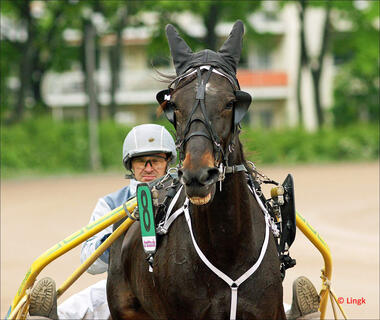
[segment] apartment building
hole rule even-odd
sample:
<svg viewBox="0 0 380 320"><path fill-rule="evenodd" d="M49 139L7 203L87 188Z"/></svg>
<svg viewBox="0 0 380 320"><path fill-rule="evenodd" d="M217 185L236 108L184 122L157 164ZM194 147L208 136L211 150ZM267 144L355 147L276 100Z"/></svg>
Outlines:
<svg viewBox="0 0 380 320"><path fill-rule="evenodd" d="M270 6L250 16L250 23L259 32L267 35L268 41L259 43L245 39L244 44L246 49L241 61L237 74L242 89L252 94L253 100L246 122L252 126L265 128L291 126L297 125L296 83L299 59L299 30L297 9L294 4L288 4L279 12ZM157 92L166 87L165 83L159 81L159 76L152 67L148 57L146 48L151 35L148 27L142 28L126 28L123 33L123 50L120 74L120 87L116 94L118 109L116 116L117 121L129 124L149 122L156 117L155 112L157 105L155 98ZM83 113L83 107L88 102L84 90L83 75L79 67L75 70L60 74L48 73L43 84L43 94L47 104L51 107L53 116L58 119L76 116ZM101 38L100 66L97 75L99 102L104 106L110 103L110 71L108 53L110 46L115 41L114 36L109 35ZM316 118L311 87L312 87L310 74L304 70L302 98L304 109L304 123L309 130L316 128ZM312 52L316 52L320 44L322 24L324 13L322 9L312 9L309 14L307 22L307 38L313 41L307 44ZM322 76L322 102L324 107L330 106L332 97L332 84L334 72L333 59L327 55ZM204 31L195 17L187 15L180 19L183 29L201 37ZM230 32L232 24L224 23L217 26L217 33L222 41ZM156 69L167 74L174 74L174 69L169 63ZM80 41L74 31L68 31L67 37L70 42Z"/></svg>

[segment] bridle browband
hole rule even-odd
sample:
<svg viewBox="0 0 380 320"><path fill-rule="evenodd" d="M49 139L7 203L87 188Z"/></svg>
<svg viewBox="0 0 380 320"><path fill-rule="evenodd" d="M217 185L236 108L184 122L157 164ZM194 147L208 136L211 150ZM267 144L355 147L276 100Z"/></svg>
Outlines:
<svg viewBox="0 0 380 320"><path fill-rule="evenodd" d="M213 72L221 75L228 79L232 86L235 92L240 89L237 80L219 70L214 69L212 66L202 66L195 69L195 70L186 74L175 81L177 84L186 77L196 72L198 88L197 89L195 102L189 116L183 133L183 137L177 137L176 145L179 151L180 164L184 160L186 143L192 138L197 136L201 136L211 141L213 147L215 163L213 164L219 169L219 181L223 181L226 173L233 173L241 171L247 171L244 164L229 166L228 161L229 154L234 150L234 146L233 142L235 137L239 132L238 128L240 124L233 124L232 134L227 142L224 151L221 145L221 140L212 126L207 114L205 102L206 85L208 82ZM201 122L205 126L207 133L198 130L189 134L192 123L197 121ZM198 117L193 117L198 107L199 107L204 118ZM170 104L171 94L165 96L165 100ZM201 69L208 69L203 78Z"/></svg>

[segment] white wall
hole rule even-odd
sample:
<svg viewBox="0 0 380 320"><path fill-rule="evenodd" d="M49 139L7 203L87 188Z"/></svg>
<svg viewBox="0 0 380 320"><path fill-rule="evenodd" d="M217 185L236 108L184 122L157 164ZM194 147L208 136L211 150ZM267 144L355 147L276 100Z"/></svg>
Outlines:
<svg viewBox="0 0 380 320"><path fill-rule="evenodd" d="M274 87L242 88L253 93L253 101L258 103L259 107L275 110L274 119L275 126L295 126L298 122L298 116L296 94L297 74L300 50L298 10L295 3L288 3L279 15L279 19L266 21L263 15L254 14L251 22L263 32L272 32L271 37L276 38L276 43L268 54L270 62L269 70L287 72L288 86ZM155 103L155 93L166 85L156 80L157 76L150 67L145 47L149 34L136 35L132 38L128 37L123 40L129 44L123 48L121 68L121 89L117 94L117 101L122 104L145 103ZM73 85L80 86L83 78L81 71L77 71L60 74L49 73L44 82L44 95L48 104L52 106L82 106L87 100L84 92L72 89ZM306 29L307 45L313 56L319 51L321 42L322 24L324 20L324 11L320 9L308 9L306 16ZM304 109L304 122L307 128L311 130L315 129L317 123L314 105L311 77L309 70L303 70L302 93L302 98ZM327 56L321 80L322 98L322 104L326 108L332 105L332 95L334 70L332 56ZM101 51L100 68L98 76L102 94L100 101L107 104L109 100L109 65L108 46L103 46ZM258 44L245 42L245 45L249 46L248 65L250 69L258 70L263 69L257 63ZM276 102L273 107L264 102ZM173 70L164 70L165 73L172 73ZM222 29L228 33L231 29ZM126 31L123 35L129 35Z"/></svg>
<svg viewBox="0 0 380 320"><path fill-rule="evenodd" d="M285 23L284 38L282 46L282 57L286 62L286 70L288 74L289 91L288 98L286 102L287 117L289 125L297 125L298 115L296 95L297 85L297 73L299 61L300 47L300 41L299 36L300 28L296 3L286 5L282 13L281 17ZM306 11L305 18L305 27L306 45L311 58L315 59L321 48L323 27L323 23L325 18L325 11L321 8L310 8ZM317 129L317 120L314 102L314 94L311 75L308 68L302 69L301 98L303 105L304 123L307 129L312 130ZM324 68L322 73L320 82L321 86L321 103L325 109L331 106L333 97L333 91L334 69L332 55L326 55L324 62Z"/></svg>

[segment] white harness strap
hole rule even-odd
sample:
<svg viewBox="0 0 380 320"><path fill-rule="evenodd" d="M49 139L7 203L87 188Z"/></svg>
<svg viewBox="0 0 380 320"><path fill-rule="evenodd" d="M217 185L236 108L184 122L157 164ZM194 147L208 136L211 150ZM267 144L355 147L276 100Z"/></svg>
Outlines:
<svg viewBox="0 0 380 320"><path fill-rule="evenodd" d="M267 248L269 237L269 231L267 217L265 214L266 228L264 242L258 259L254 265L241 276L237 280L233 280L213 265L205 256L199 247L194 237L192 228L191 219L189 212L189 208L188 205L190 199L186 198L183 208L185 213L186 220L189 228L191 237L195 248L198 254L202 261L206 264L208 268L212 271L229 285L231 289L231 299L230 320L236 320L238 291L238 287L254 273L260 265L264 257Z"/></svg>
<svg viewBox="0 0 380 320"><path fill-rule="evenodd" d="M166 213L164 222L158 225L157 230L158 234L165 234L167 233L170 226L181 213L183 213L183 206L175 211L172 215L170 215L172 211L174 206L176 203L183 188L183 184L179 189L174 197L171 202Z"/></svg>
<svg viewBox="0 0 380 320"><path fill-rule="evenodd" d="M183 77L180 77L177 79L178 83L181 79L182 80L187 77L197 72L197 71L195 68L193 71L189 73L184 75ZM231 81L226 75L221 72L217 71L219 70L214 69L211 71L222 76L226 78L230 81ZM211 66L209 65L205 65L198 67L202 70L203 69L209 70Z"/></svg>
<svg viewBox="0 0 380 320"><path fill-rule="evenodd" d="M208 260L199 247L196 241L193 233L191 219L189 211L189 199L186 197L185 201L182 207L177 210L171 215L170 214L179 197L183 187L183 185L177 192L169 206L164 222L158 226L157 233L166 234L170 226L180 214L185 213L186 222L187 222L192 240L194 246L198 255L208 268L229 285L231 290L230 320L235 320L237 311L238 287L252 275L259 267L263 259L267 249L269 238L269 225L271 225L270 216L261 200L257 195L254 189L249 188L254 195L264 213L265 222L266 222L265 236L259 257L255 264L236 280L233 280L217 268Z"/></svg>

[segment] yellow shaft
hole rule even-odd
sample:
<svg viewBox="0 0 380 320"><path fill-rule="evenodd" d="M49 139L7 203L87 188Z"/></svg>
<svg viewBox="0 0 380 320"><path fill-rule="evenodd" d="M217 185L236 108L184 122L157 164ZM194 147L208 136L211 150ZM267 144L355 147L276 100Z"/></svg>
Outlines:
<svg viewBox="0 0 380 320"><path fill-rule="evenodd" d="M44 267L59 257L110 225L111 225L118 221L126 215L123 205L122 205L90 224L69 236L46 251L35 260L32 264L19 288L10 308L9 312L12 312L15 307L25 294L26 290L32 286L36 278ZM133 198L125 204L128 211L132 212L137 205L137 198Z"/></svg>
<svg viewBox="0 0 380 320"><path fill-rule="evenodd" d="M130 227L135 220L128 218L98 247L84 263L79 266L73 273L61 286L57 291L57 297L59 297L79 278L95 261L98 257L102 255L105 250L110 247L110 245Z"/></svg>
<svg viewBox="0 0 380 320"><path fill-rule="evenodd" d="M7 319L19 319L22 317L20 316L19 315L19 311L24 307L27 302L28 298L29 298L28 295L26 295L22 297L19 302L15 307L10 314Z"/></svg>
<svg viewBox="0 0 380 320"><path fill-rule="evenodd" d="M297 212L296 219L296 225L303 233L313 244L320 252L322 255L325 263L324 274L328 280L331 280L332 272L332 260L330 250L326 243L320 236L312 226ZM325 317L326 307L328 299L328 288L322 282L322 289L320 293L321 298L320 309L319 309L321 314L320 319L324 319Z"/></svg>

